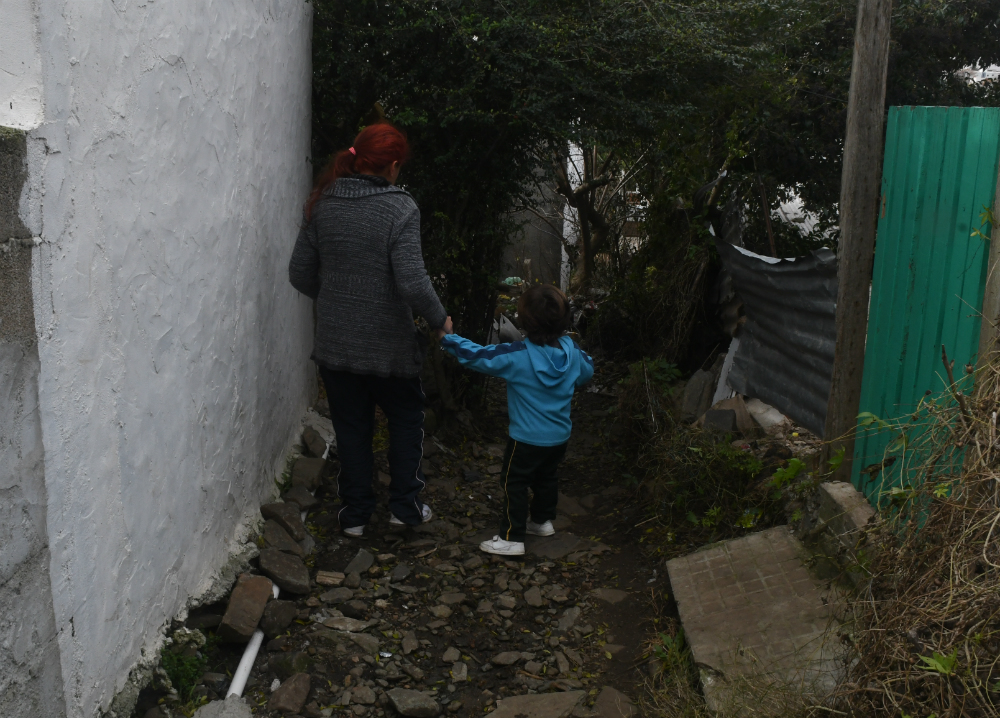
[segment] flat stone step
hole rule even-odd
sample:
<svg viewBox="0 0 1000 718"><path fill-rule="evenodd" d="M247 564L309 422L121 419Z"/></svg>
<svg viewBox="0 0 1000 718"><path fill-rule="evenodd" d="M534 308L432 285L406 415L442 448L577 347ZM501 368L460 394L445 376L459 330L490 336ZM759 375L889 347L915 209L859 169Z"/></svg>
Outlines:
<svg viewBox="0 0 1000 718"><path fill-rule="evenodd" d="M812 576L803 562L808 553L786 525L707 547L666 563L685 636L701 674L703 689L709 708L715 712L730 709L741 700L739 681L750 677L760 685L776 685L808 695L822 695L834 687L840 674L842 650L836 637L835 592Z"/></svg>

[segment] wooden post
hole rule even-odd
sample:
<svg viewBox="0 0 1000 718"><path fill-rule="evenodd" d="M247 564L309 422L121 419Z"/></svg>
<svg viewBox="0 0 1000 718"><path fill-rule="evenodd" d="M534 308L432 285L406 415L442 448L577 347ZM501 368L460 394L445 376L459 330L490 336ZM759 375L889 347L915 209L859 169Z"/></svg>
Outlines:
<svg viewBox="0 0 1000 718"><path fill-rule="evenodd" d="M997 350L997 341L1000 336L1000 269L1000 211L1000 175L998 179L993 206L994 219L998 220L992 227L988 261L988 272L984 294L977 366L981 368L985 366L991 354Z"/></svg>
<svg viewBox="0 0 1000 718"><path fill-rule="evenodd" d="M890 35L892 0L859 0L847 118L839 211L840 239L838 251L838 287L836 348L824 437L827 441L827 455L831 455L841 447L845 449L844 460L835 478L849 481L854 447L854 437L861 392L874 247L878 215L883 154L886 80Z"/></svg>

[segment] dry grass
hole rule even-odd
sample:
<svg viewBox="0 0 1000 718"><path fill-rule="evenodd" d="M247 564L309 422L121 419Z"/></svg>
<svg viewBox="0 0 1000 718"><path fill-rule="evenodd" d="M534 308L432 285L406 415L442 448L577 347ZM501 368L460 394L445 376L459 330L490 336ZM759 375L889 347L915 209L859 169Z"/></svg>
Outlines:
<svg viewBox="0 0 1000 718"><path fill-rule="evenodd" d="M869 558L870 580L854 605L853 666L835 698L835 705L851 716L999 716L1000 712L1000 529L1000 454L996 425L1000 396L1000 359L997 355L977 376L975 393L967 397L959 391L946 362L951 385L944 395L930 401L896 429L913 440L896 454L907 484L888 495L881 524L868 531L864 552Z"/></svg>

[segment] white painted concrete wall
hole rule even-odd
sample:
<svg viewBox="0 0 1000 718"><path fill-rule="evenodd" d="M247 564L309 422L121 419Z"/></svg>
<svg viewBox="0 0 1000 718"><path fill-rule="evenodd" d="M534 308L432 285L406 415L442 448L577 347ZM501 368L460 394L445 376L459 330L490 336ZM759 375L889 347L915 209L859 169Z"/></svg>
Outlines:
<svg viewBox="0 0 1000 718"><path fill-rule="evenodd" d="M40 365L39 400L43 440L52 590L67 716L91 718L107 707L144 651L153 652L160 630L223 562L234 534L273 489L274 468L315 386L310 364L312 307L287 284L286 268L309 184L310 6L301 0L174 0L168 3L115 0L99 3L37 0L45 123L30 135L48 149L30 165L41 183L41 245L35 251L34 303Z"/></svg>
<svg viewBox="0 0 1000 718"><path fill-rule="evenodd" d="M0 125L20 129L30 129L41 123L43 115L42 82L42 68L37 21L37 0L0 0Z"/></svg>

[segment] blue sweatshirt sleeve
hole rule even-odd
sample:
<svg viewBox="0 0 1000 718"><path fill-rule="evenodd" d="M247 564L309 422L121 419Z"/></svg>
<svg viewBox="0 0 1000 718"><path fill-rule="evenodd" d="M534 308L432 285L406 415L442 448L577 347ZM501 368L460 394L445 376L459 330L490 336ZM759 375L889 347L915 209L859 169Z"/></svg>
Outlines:
<svg viewBox="0 0 1000 718"><path fill-rule="evenodd" d="M575 382L575 386L578 387L582 386L590 381L594 374L594 367L592 358L577 345L576 350L581 354L581 363L580 374Z"/></svg>
<svg viewBox="0 0 1000 718"><path fill-rule="evenodd" d="M442 338L440 347L456 358L462 365L478 372L497 377L506 378L514 373L517 355L526 349L523 342L516 342L503 344L483 346L477 344L456 334L450 334Z"/></svg>

